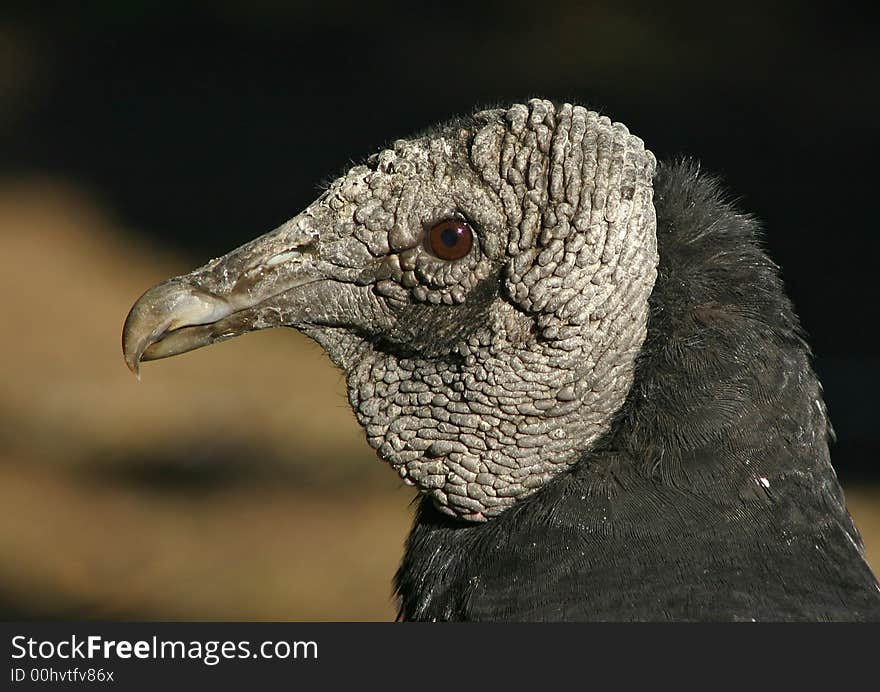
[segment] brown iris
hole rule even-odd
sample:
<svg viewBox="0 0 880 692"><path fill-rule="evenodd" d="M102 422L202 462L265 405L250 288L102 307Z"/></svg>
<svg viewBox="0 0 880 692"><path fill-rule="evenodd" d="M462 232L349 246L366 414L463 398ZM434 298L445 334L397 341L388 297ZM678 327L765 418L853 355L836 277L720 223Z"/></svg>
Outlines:
<svg viewBox="0 0 880 692"><path fill-rule="evenodd" d="M436 224L430 229L427 240L429 248L434 255L445 260L457 260L468 254L473 244L473 232L468 223L461 219L447 219Z"/></svg>

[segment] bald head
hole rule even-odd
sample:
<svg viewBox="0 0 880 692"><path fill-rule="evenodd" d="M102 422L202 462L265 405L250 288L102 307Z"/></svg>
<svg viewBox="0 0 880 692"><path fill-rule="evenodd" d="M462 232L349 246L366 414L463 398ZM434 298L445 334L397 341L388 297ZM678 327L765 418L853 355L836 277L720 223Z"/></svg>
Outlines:
<svg viewBox="0 0 880 692"><path fill-rule="evenodd" d="M315 339L346 374L351 405L372 446L405 480L430 496L440 511L472 521L487 520L540 487L546 480L573 464L608 427L632 385L635 360L646 334L648 300L657 274L656 223L652 197L653 155L625 127L582 108L534 100L527 105L482 112L414 139L401 140L333 182L320 198L288 223L217 260L147 291L131 311L122 336L126 360L136 370L140 361L165 357L257 329L290 325Z"/></svg>

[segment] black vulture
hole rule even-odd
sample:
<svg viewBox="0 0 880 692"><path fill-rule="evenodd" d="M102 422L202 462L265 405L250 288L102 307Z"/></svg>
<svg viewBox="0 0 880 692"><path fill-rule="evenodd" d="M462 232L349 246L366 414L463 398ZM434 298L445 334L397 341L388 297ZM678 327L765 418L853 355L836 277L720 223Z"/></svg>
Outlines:
<svg viewBox="0 0 880 692"><path fill-rule="evenodd" d="M197 270L150 288L133 306L123 330L123 351L130 368L258 329L292 326L317 341L346 376L350 403L376 453L423 494L395 581L401 620L880 620L880 586L864 559L862 541L850 517L828 453L829 421L809 350L775 266L761 248L759 223L733 206L716 180L689 159L657 165L655 157L624 125L582 107L534 100L457 119L384 149L330 184L313 204L285 224Z"/></svg>

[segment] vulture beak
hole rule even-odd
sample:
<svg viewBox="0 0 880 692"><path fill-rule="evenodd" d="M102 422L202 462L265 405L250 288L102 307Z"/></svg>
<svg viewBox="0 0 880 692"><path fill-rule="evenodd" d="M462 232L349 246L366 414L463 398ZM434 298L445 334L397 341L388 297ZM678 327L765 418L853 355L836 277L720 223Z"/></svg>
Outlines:
<svg viewBox="0 0 880 692"><path fill-rule="evenodd" d="M310 313L309 303L320 296L307 288L329 279L326 264L319 261L317 250L317 233L308 228L310 219L300 216L279 228L188 274L167 280L147 290L131 308L123 328L122 345L125 361L130 370L138 376L141 362L177 355L251 331L289 324L294 326Z"/></svg>

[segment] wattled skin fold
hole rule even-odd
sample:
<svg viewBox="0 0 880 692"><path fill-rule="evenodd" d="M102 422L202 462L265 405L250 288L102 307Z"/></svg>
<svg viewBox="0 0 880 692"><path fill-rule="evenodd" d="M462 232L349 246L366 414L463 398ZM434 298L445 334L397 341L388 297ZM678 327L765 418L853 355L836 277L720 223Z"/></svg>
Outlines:
<svg viewBox="0 0 880 692"><path fill-rule="evenodd" d="M401 620L880 620L880 587L868 565L829 458L827 411L800 326L773 262L762 251L758 223L732 206L716 181L689 161L661 164L625 126L584 108L537 99L440 125L423 136L398 141L331 183L319 198L283 226L185 275L150 288L134 305L122 330L125 362L136 373L142 361L164 358L258 329L287 326L316 340L345 374L351 407L377 454L422 495L395 584Z"/></svg>

